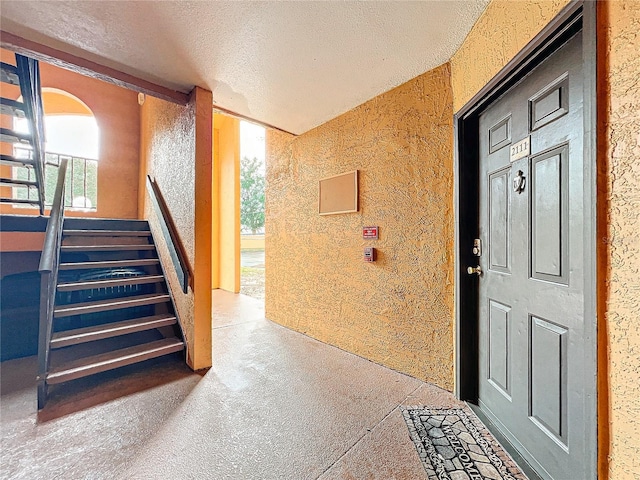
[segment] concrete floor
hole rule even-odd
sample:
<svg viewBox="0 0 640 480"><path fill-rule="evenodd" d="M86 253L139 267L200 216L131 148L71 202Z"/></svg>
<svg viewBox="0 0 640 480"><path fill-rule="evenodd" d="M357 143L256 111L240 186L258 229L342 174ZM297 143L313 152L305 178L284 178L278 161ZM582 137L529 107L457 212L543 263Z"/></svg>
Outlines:
<svg viewBox="0 0 640 480"><path fill-rule="evenodd" d="M36 416L35 361L33 357L1 363L0 425L1 429L0 477L8 479L242 479L422 479L426 476L401 414L400 405L459 406L459 402L449 393L284 328L264 319L262 301L214 290L213 368L201 376L188 370L179 358L167 358L153 362L144 370L134 366L88 379L72 382L54 392L45 410Z"/></svg>

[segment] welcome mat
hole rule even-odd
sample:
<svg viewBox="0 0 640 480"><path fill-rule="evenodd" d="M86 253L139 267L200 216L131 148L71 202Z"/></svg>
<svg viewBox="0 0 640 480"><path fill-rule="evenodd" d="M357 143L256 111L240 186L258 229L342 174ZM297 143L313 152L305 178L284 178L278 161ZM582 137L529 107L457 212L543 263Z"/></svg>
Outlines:
<svg viewBox="0 0 640 480"><path fill-rule="evenodd" d="M413 441L429 479L446 480L519 480L527 478L516 466L493 437L473 414L469 414L462 408L447 409L414 407L407 407L402 411Z"/></svg>

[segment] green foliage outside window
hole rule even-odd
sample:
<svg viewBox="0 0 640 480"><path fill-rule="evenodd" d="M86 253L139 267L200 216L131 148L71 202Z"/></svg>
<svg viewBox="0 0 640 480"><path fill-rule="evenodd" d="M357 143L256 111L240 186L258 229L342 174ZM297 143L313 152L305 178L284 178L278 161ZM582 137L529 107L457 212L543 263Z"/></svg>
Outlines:
<svg viewBox="0 0 640 480"><path fill-rule="evenodd" d="M98 161L76 157L65 157L60 154L60 158L68 158L65 192L65 208L76 208L92 210L97 210L97 179ZM49 207L53 204L58 174L58 165L46 164L45 169L45 205ZM23 199L38 200L38 194L36 190L25 187L14 187L14 198ZM14 167L14 179L35 181L35 171L31 168L21 167ZM59 155L47 153L47 161L57 163Z"/></svg>
<svg viewBox="0 0 640 480"><path fill-rule="evenodd" d="M243 157L241 161L241 170L240 174L241 188L241 226L243 230L248 231L255 234L264 227L265 219L265 180L264 175L261 171L261 162L256 158L251 159L247 157Z"/></svg>

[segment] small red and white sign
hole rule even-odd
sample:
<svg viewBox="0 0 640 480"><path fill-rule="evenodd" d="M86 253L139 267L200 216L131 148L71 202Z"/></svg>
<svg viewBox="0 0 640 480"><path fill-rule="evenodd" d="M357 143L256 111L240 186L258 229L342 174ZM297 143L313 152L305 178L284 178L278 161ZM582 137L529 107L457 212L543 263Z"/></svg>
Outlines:
<svg viewBox="0 0 640 480"><path fill-rule="evenodd" d="M376 241L379 237L379 227L377 226L370 226L366 227L363 227L363 239L376 239Z"/></svg>

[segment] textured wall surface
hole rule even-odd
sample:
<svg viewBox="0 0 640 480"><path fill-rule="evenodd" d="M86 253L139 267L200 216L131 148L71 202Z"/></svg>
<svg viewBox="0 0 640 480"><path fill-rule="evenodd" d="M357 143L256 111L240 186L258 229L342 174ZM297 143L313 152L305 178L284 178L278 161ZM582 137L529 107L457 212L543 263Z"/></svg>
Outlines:
<svg viewBox="0 0 640 480"><path fill-rule="evenodd" d="M611 1L599 6L599 36L601 71L600 111L605 114L601 117L599 138L603 155L599 159L601 179L599 196L600 214L609 221L601 241L606 249L606 276L600 283L604 291L600 298L605 304L605 321L608 337L609 420L610 424L609 479L633 478L640 473L640 353L640 192L638 188L640 184L640 57L637 52L640 47L640 1Z"/></svg>
<svg viewBox="0 0 640 480"><path fill-rule="evenodd" d="M266 316L274 321L384 365L451 390L453 386L453 253L452 103L449 65L445 64L299 137L271 131L267 132L266 251ZM358 213L324 216L318 214L318 179L355 169L360 171L360 207ZM380 226L380 241L362 240L362 226ZM362 259L364 245L378 248L378 261L367 265Z"/></svg>
<svg viewBox="0 0 640 480"><path fill-rule="evenodd" d="M100 130L100 144L98 174L98 202L97 211L93 212L75 211L69 208L64 211L66 216L85 216L104 218L138 218L138 186L140 143L140 112L137 100L137 93L99 80L94 79L44 63L40 63L42 87L49 87L64 90L77 97L89 107L94 114ZM3 203L0 207L0 213L23 214L38 214L37 209L17 209ZM12 53L2 50L2 60L15 64L15 57Z"/></svg>
<svg viewBox="0 0 640 480"><path fill-rule="evenodd" d="M530 0L524 1L502 0L493 0L476 23L462 45L451 59L452 81L454 104L454 111L458 111L468 101L486 84L541 30L568 4L570 0Z"/></svg>
<svg viewBox="0 0 640 480"><path fill-rule="evenodd" d="M195 107L193 103L182 106L147 96L141 110L142 149L141 157L145 164L147 173L155 178L173 218L188 256L189 263L193 266L195 261L194 241L195 177ZM194 342L194 292L190 289L187 294L183 294L170 258L155 212L150 203L147 192L144 215L150 223L174 298L188 346L188 363L192 364L191 358Z"/></svg>
<svg viewBox="0 0 640 480"><path fill-rule="evenodd" d="M142 109L145 116L143 133L147 150L147 174L155 178L179 232L189 260L192 266L195 260L194 240L195 178L195 108L193 103L183 106L147 96Z"/></svg>
<svg viewBox="0 0 640 480"><path fill-rule="evenodd" d="M212 366L212 256L213 176L213 140L213 123L212 92L208 90L197 87L192 92L191 101L195 107L195 184L194 199L195 203L194 216L195 225L194 236L195 264L192 269L194 298L194 341L190 365L195 371Z"/></svg>

